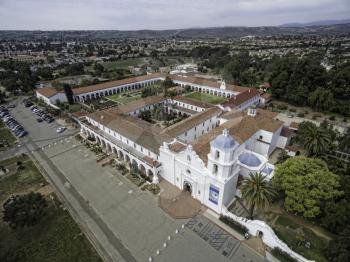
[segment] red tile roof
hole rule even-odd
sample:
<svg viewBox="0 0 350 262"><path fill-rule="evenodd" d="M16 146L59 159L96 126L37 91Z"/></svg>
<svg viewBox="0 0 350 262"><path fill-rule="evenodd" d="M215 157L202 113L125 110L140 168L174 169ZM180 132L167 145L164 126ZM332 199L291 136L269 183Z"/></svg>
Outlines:
<svg viewBox="0 0 350 262"><path fill-rule="evenodd" d="M36 89L36 92L48 98L49 98L59 93L62 93L54 88L44 87L46 88L40 88Z"/></svg>
<svg viewBox="0 0 350 262"><path fill-rule="evenodd" d="M159 73L155 73L155 74L144 75L135 77L128 78L120 80L111 81L94 85L84 87L74 88L72 89L74 95L78 95L87 93L106 89L123 85L128 84L134 83L140 81L148 80L154 78L165 77L165 75Z"/></svg>
<svg viewBox="0 0 350 262"><path fill-rule="evenodd" d="M227 107L234 108L242 104L252 98L258 95L259 95L259 91L257 89L253 88L249 88L249 89L229 99L230 100L222 104L222 106Z"/></svg>

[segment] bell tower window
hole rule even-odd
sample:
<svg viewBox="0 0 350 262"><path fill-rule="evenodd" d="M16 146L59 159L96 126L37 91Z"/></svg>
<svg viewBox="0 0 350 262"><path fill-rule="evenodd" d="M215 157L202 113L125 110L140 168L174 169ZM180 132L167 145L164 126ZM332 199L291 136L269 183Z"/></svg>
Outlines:
<svg viewBox="0 0 350 262"><path fill-rule="evenodd" d="M216 174L218 173L218 167L215 163L213 166L213 173Z"/></svg>
<svg viewBox="0 0 350 262"><path fill-rule="evenodd" d="M220 157L220 153L221 152L217 151L215 153L215 159L219 159Z"/></svg>

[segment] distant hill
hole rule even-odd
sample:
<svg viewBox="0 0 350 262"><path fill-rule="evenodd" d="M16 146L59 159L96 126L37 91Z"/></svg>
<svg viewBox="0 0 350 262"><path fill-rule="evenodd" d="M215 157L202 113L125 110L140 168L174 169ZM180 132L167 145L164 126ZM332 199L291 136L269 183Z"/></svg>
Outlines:
<svg viewBox="0 0 350 262"><path fill-rule="evenodd" d="M326 26L333 25L348 24L350 23L350 19L345 19L341 20L325 20L315 21L307 23L289 23L280 25L280 27L299 27L316 26Z"/></svg>
<svg viewBox="0 0 350 262"><path fill-rule="evenodd" d="M113 30L60 31L0 31L0 40L45 40L63 40L67 41L72 40L99 40L118 39L133 38L137 39L158 38L169 38L192 39L223 38L237 38L250 35L251 36L296 35L340 35L350 35L350 21L346 24L323 25L303 26L285 26L275 27L271 26L253 27L226 27L204 28L175 29L171 30L143 30L127 31Z"/></svg>

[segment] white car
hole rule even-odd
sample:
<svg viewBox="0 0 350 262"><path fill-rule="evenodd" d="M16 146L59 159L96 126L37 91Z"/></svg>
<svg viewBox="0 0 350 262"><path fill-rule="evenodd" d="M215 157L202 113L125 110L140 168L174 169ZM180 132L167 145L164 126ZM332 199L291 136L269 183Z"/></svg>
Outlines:
<svg viewBox="0 0 350 262"><path fill-rule="evenodd" d="M56 132L59 133L61 133L66 130L66 127L60 127L58 128L57 128Z"/></svg>

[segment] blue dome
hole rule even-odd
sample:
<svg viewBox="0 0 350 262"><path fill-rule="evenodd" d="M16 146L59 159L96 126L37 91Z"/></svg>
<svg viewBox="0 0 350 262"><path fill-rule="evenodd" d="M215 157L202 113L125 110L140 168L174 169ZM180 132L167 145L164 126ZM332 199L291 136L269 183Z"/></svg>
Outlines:
<svg viewBox="0 0 350 262"><path fill-rule="evenodd" d="M228 130L226 129L225 129L222 134L218 136L211 142L211 146L217 148L215 149L224 150L233 149L237 143L233 138L233 137L228 134Z"/></svg>
<svg viewBox="0 0 350 262"><path fill-rule="evenodd" d="M245 153L247 152L243 153L238 157L238 158L241 163L247 166L253 167L257 167L261 164L261 160L258 157L251 153Z"/></svg>

